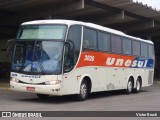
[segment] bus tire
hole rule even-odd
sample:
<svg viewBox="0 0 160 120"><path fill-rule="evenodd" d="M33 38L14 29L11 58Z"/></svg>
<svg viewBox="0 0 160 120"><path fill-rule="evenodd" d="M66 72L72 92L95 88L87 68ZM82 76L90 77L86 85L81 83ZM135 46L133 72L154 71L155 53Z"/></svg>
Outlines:
<svg viewBox="0 0 160 120"><path fill-rule="evenodd" d="M133 82L131 78L129 78L127 85L126 93L129 94L131 94L133 90Z"/></svg>
<svg viewBox="0 0 160 120"><path fill-rule="evenodd" d="M89 89L88 84L86 80L83 80L80 86L80 91L78 95L76 95L76 99L80 101L83 101L87 99L88 95L89 91L88 93Z"/></svg>
<svg viewBox="0 0 160 120"><path fill-rule="evenodd" d="M37 96L41 99L47 99L49 96L50 95L42 94L37 94Z"/></svg>
<svg viewBox="0 0 160 120"><path fill-rule="evenodd" d="M139 93L141 89L141 81L139 77L136 82L136 87L133 91L135 92L133 93Z"/></svg>

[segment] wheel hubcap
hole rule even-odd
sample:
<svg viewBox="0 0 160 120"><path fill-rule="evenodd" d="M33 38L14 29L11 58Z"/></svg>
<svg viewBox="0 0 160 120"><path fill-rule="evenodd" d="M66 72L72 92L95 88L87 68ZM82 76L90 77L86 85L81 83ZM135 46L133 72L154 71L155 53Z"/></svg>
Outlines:
<svg viewBox="0 0 160 120"><path fill-rule="evenodd" d="M132 83L133 82L129 81L128 86L128 91L131 92L132 90Z"/></svg>
<svg viewBox="0 0 160 120"><path fill-rule="evenodd" d="M81 87L81 94L83 98L86 96L87 92L87 86L84 84L82 84Z"/></svg>
<svg viewBox="0 0 160 120"><path fill-rule="evenodd" d="M140 89L140 83L141 82L137 81L137 91L141 90Z"/></svg>

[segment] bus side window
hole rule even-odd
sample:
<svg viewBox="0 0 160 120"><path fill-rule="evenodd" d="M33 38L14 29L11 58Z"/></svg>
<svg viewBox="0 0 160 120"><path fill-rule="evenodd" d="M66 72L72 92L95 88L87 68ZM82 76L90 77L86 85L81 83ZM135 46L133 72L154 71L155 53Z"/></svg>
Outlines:
<svg viewBox="0 0 160 120"><path fill-rule="evenodd" d="M111 44L112 52L117 53L122 53L122 42L121 37L115 35L111 35Z"/></svg>
<svg viewBox="0 0 160 120"><path fill-rule="evenodd" d="M127 55L131 55L131 40L127 38L124 38L123 41L123 53Z"/></svg>
<svg viewBox="0 0 160 120"><path fill-rule="evenodd" d="M110 35L106 33L102 32L98 32L98 50L103 51L110 51Z"/></svg>
<svg viewBox="0 0 160 120"><path fill-rule="evenodd" d="M91 29L87 28L84 27L84 31L83 34L84 32L83 37L83 48L86 49L97 49L97 34L96 30Z"/></svg>
<svg viewBox="0 0 160 120"><path fill-rule="evenodd" d="M136 41L132 41L132 47L133 55L140 56L140 42Z"/></svg>
<svg viewBox="0 0 160 120"><path fill-rule="evenodd" d="M83 43L83 47L84 49L89 48L89 44L90 46L89 40L85 39L84 39Z"/></svg>
<svg viewBox="0 0 160 120"><path fill-rule="evenodd" d="M148 57L148 55L147 44L145 43L141 43L141 56L144 57Z"/></svg>
<svg viewBox="0 0 160 120"><path fill-rule="evenodd" d="M153 45L150 45L149 43L148 47L148 51L149 57L153 58L154 56L154 49Z"/></svg>

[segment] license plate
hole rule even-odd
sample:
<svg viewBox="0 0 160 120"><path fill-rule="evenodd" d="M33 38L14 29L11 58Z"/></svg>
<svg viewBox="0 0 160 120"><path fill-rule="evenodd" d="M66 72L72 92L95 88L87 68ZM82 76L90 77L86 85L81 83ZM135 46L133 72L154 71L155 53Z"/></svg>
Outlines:
<svg viewBox="0 0 160 120"><path fill-rule="evenodd" d="M35 91L35 87L26 87L26 90L29 91Z"/></svg>

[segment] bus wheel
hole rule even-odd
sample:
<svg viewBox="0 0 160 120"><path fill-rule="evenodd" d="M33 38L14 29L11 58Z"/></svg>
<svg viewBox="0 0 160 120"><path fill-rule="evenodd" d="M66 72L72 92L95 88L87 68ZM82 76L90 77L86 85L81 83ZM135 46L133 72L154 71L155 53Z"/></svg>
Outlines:
<svg viewBox="0 0 160 120"><path fill-rule="evenodd" d="M88 90L89 92L88 87L88 85L86 80L83 80L80 86L80 92L77 96L77 100L82 101L84 101L88 96Z"/></svg>
<svg viewBox="0 0 160 120"><path fill-rule="evenodd" d="M41 99L45 99L49 97L49 95L41 94L37 94L37 96Z"/></svg>
<svg viewBox="0 0 160 120"><path fill-rule="evenodd" d="M141 89L141 85L140 78L138 78L136 82L136 88L134 90L135 93L139 93Z"/></svg>
<svg viewBox="0 0 160 120"><path fill-rule="evenodd" d="M133 89L133 83L131 78L130 78L127 84L127 89L126 90L127 94L128 94L132 93Z"/></svg>

